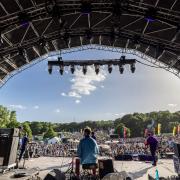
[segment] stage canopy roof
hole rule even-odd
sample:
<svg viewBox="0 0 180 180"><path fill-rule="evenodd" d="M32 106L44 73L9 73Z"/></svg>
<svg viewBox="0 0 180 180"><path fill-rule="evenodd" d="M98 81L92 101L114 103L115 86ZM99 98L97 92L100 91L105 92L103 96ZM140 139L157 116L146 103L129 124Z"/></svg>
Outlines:
<svg viewBox="0 0 180 180"><path fill-rule="evenodd" d="M84 47L93 48L97 47L115 50L120 48L122 52L137 53L143 58L156 63L160 63L164 65L167 70L171 70L178 75L180 70L180 1L176 0L87 0L2 0L0 2L0 31L1 35L0 40L0 80L2 84L13 72L19 71L23 67L32 63L36 59L50 52L62 50L69 50L74 47L79 48Z"/></svg>

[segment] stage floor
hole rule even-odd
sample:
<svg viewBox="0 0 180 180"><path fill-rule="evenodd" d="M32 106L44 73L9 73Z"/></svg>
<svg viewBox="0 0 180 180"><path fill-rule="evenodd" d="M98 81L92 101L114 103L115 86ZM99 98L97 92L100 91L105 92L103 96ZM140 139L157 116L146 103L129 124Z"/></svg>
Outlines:
<svg viewBox="0 0 180 180"><path fill-rule="evenodd" d="M173 160L159 160L158 163L157 167L154 167L150 164L152 163L147 163L136 161L114 161L114 165L115 169L119 172L122 171L126 171L130 173L134 178L134 179L141 180L147 180L148 174L149 174L154 177L155 177L155 172L156 168L158 169L159 173L160 176L165 177L176 175L175 170L174 172ZM61 164L65 165L66 166L61 169L66 171L67 167L66 165L70 163L71 162L71 158L53 157L41 157L39 158L34 158L26 161L26 167L30 168L34 168L38 167L40 172L39 175L42 178L44 178L47 173L51 170L55 168L58 168L63 165Z"/></svg>
<svg viewBox="0 0 180 180"><path fill-rule="evenodd" d="M141 180L146 180L148 175L149 174L155 177L155 172L156 168L158 169L160 177L161 176L167 177L169 176L176 175L175 170L174 172L173 160L169 159L171 160L160 160L158 161L158 165L155 167L152 166L151 163L147 163L136 161L114 161L114 166L117 171L118 169L118 172L122 171L126 171L130 173L134 178L134 179ZM42 177L46 175L51 169L56 168L60 168L58 167L65 164L65 165L71 162L71 158L67 158L57 157L56 158L52 157L42 157L38 158L29 160L26 162L26 166L30 168L38 167L40 170L40 176ZM66 167L62 168L65 169L66 169Z"/></svg>

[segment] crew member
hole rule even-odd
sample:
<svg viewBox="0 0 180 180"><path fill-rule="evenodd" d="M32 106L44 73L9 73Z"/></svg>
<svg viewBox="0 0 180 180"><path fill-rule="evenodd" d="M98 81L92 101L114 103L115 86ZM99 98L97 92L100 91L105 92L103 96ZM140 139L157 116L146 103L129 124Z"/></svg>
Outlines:
<svg viewBox="0 0 180 180"><path fill-rule="evenodd" d="M20 147L21 153L20 151L19 161L20 161L25 150L28 142L28 140L29 142L28 137L26 132L24 136L22 139L21 148Z"/></svg>
<svg viewBox="0 0 180 180"><path fill-rule="evenodd" d="M153 133L148 133L148 137L146 143L147 147L149 144L151 154L152 156L153 161L152 165L154 166L158 165L156 164L157 162L156 155L156 151L158 147L158 142L156 138L151 134Z"/></svg>
<svg viewBox="0 0 180 180"><path fill-rule="evenodd" d="M95 170L97 166L97 154L99 154L99 151L98 146L95 140L91 137L90 138L91 130L90 128L85 128L84 133L84 138L80 140L79 147L78 145L78 150L77 152L80 159L81 164L83 169L93 169L93 174L95 174Z"/></svg>
<svg viewBox="0 0 180 180"><path fill-rule="evenodd" d="M91 135L91 136L95 141L96 139L96 137L94 132L92 130Z"/></svg>

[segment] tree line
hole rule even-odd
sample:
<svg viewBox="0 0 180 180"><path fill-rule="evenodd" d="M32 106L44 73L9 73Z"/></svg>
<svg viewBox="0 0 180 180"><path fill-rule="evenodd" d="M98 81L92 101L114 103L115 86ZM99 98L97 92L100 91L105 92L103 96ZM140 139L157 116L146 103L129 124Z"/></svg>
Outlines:
<svg viewBox="0 0 180 180"><path fill-rule="evenodd" d="M173 129L173 127L180 124L180 111L179 111L172 113L168 111L164 111L145 113L139 113L127 114L120 118L118 118L114 120L110 120L106 121L104 120L90 121L92 120L82 122L60 123L45 122L35 121L32 122L26 121L22 123L18 122L15 111L11 111L7 108L2 106L0 106L0 128L11 128L21 126L23 126L24 131L27 132L30 137L32 137L32 135L43 135L45 139L46 138L51 137L57 135L57 132L61 132L63 131L70 132L81 131L87 126L94 130L94 131L99 130L103 130L108 133L110 129L115 129L117 134L119 132L118 128L122 128L125 127L129 136L134 137L140 137L144 135L144 131L147 127L148 125L152 123L152 119L154 122L154 127L156 128L158 123L162 124L161 125L161 133L172 133Z"/></svg>

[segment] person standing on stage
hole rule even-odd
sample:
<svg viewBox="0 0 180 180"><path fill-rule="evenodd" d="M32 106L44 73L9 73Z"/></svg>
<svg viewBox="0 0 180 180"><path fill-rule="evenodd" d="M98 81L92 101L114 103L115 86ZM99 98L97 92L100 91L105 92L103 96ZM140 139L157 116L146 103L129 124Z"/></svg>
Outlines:
<svg viewBox="0 0 180 180"><path fill-rule="evenodd" d="M22 139L21 148L20 147L21 152L20 150L19 162L20 161L22 157L24 152L25 152L26 148L27 145L29 140L26 132L24 136Z"/></svg>
<svg viewBox="0 0 180 180"><path fill-rule="evenodd" d="M82 165L83 168L95 166L93 167L97 167L97 156L99 153L98 145L97 144L95 140L91 137L90 138L91 130L90 128L85 128L84 133L84 138L80 140L79 147L78 145L78 150L77 152L80 159L80 161ZM93 173L94 175L94 170Z"/></svg>
<svg viewBox="0 0 180 180"><path fill-rule="evenodd" d="M148 133L148 139L147 137L146 145L150 147L150 151L153 159L153 161L152 165L155 166L157 165L156 152L156 151L158 147L158 142L156 138L151 134L153 133Z"/></svg>
<svg viewBox="0 0 180 180"><path fill-rule="evenodd" d="M96 137L94 132L92 130L91 135L91 136L95 141L96 139Z"/></svg>

